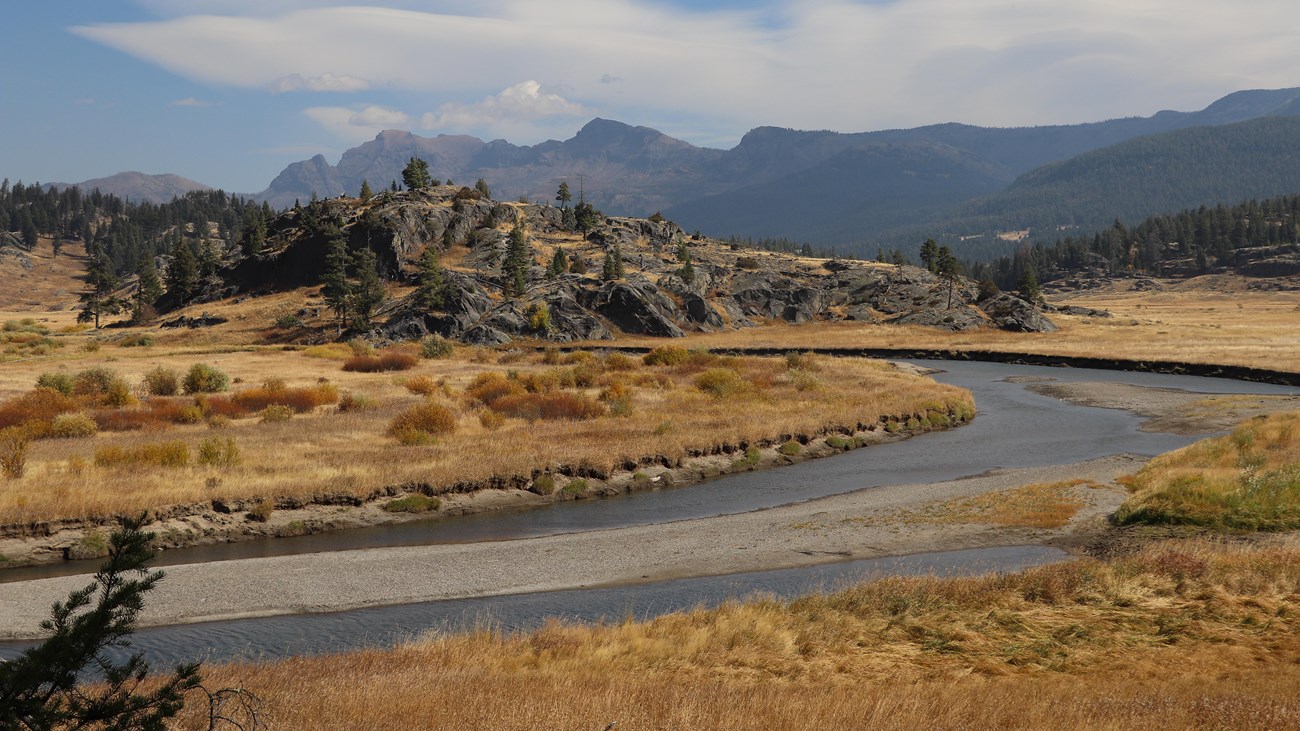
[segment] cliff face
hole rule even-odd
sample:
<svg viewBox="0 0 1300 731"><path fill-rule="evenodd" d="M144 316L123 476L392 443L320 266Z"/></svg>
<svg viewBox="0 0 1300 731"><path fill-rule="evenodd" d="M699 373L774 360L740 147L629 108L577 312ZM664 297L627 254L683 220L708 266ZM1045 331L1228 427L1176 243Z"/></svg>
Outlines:
<svg viewBox="0 0 1300 731"><path fill-rule="evenodd" d="M353 251L368 247L375 252L380 276L395 284L414 284L417 262L428 246L438 250L444 267L445 303L440 309L421 310L411 296L392 300L381 309L380 334L401 339L436 333L470 343L499 344L520 337L565 341L610 338L621 332L676 338L688 332L749 327L775 321L849 320L923 325L954 331L985 327L1041 331L1056 329L1035 307L1007 293L980 303L974 283L960 278L950 283L922 268L843 260L821 260L735 247L713 240L688 236L672 221L603 217L584 239L558 207L492 201L466 188L442 186L424 191L380 195L367 202L348 198L329 199L282 215L268 226L268 247L254 256L247 256L224 270L222 294L279 290L318 284L325 269L325 253L330 237L343 236ZM524 293L506 297L508 234L518 221L526 228L529 252ZM621 262L622 276L603 276L607 260Z"/></svg>

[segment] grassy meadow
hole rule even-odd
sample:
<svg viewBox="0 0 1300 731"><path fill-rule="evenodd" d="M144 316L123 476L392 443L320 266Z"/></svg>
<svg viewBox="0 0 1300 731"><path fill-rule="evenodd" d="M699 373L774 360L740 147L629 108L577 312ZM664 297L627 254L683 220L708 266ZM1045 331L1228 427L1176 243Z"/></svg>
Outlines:
<svg viewBox="0 0 1300 731"><path fill-rule="evenodd" d="M650 455L670 461L719 447L878 427L890 430L938 428L975 414L969 394L867 359L724 357L667 345L649 356L467 348L432 340L376 350L365 343L253 347L192 342L177 334L101 341L84 332L61 335L55 330L41 336L60 343L49 356L7 363L0 389L0 524L105 516L218 500L303 499L328 493L365 497L389 486L428 485L433 493L466 485L530 487L541 493L574 486L558 472L564 465L606 471Z"/></svg>

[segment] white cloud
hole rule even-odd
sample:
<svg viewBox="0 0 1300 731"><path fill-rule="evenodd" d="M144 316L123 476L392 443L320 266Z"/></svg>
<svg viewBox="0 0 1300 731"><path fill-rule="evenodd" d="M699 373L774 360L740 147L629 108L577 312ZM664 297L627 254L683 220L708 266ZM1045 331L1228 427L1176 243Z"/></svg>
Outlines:
<svg viewBox="0 0 1300 731"><path fill-rule="evenodd" d="M554 117L578 117L591 114L590 110L557 94L545 92L537 81L529 80L513 85L499 93L470 104L452 102L441 105L437 111L424 114L421 119L421 127L428 130L466 131L507 129L527 123Z"/></svg>
<svg viewBox="0 0 1300 731"><path fill-rule="evenodd" d="M410 126L411 118L403 112L374 105L356 107L323 106L305 109L304 114L324 127L334 135L350 142L358 142L370 139L385 129L404 129Z"/></svg>
<svg viewBox="0 0 1300 731"><path fill-rule="evenodd" d="M214 106L218 103L203 100L193 97L187 97L170 102L168 106L187 107L193 107L197 108Z"/></svg>
<svg viewBox="0 0 1300 731"><path fill-rule="evenodd" d="M313 91L352 92L363 91L371 88L371 83L364 79L349 75L337 75L330 73L324 73L318 76L306 77L300 74L294 73L281 77L270 82L266 88L274 93L284 93L296 91Z"/></svg>
<svg viewBox="0 0 1300 731"><path fill-rule="evenodd" d="M487 0L472 5L441 0L391 2L395 7L344 7L331 0L294 0L288 4L255 4L249 0L184 0L194 14L170 14L163 20L83 26L72 31L201 83L255 89L287 87L336 91L350 83L400 92L428 93L444 103L430 120L437 124L493 123L543 102L544 92L517 105L499 96L467 103L526 77L574 89L560 100L638 123L651 117L679 119L696 129L737 134L756 124L858 130L949 121L997 125L1085 121L1173 108L1194 109L1231 90L1295 85L1300 52L1292 31L1300 22L1300 4L1287 0L1064 0L1032 2L951 0L773 0L745 10L702 10L649 0L572 0L561 8L532 0Z"/></svg>

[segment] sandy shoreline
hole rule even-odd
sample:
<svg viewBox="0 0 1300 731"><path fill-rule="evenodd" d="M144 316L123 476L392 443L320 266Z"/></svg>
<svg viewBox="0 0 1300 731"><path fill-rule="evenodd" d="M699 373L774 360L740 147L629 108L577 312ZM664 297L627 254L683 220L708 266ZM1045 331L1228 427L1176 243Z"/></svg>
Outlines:
<svg viewBox="0 0 1300 731"><path fill-rule="evenodd" d="M369 549L167 567L167 576L150 597L141 622L142 626L346 609L456 598L534 592L800 566L837 561L922 552L1044 542L1099 527L1125 496L1113 479L1136 470L1145 459L1122 454L1070 465L996 471L975 477L937 483L886 486L747 513L685 521L498 542ZM1053 530L1003 527L985 524L933 524L890 518L936 501L1067 479L1085 479L1110 487L1079 490L1086 503L1067 527ZM51 603L88 582L85 575L0 584L0 640L35 637Z"/></svg>

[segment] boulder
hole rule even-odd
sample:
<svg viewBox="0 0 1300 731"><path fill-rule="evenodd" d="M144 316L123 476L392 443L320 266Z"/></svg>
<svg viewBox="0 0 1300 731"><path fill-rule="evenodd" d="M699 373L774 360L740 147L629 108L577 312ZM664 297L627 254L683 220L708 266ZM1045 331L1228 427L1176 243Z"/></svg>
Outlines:
<svg viewBox="0 0 1300 731"><path fill-rule="evenodd" d="M1046 317L1035 306L1016 296L1006 293L1002 293L984 301L981 306L984 311L996 326L1002 329L1017 332L1055 332L1058 327Z"/></svg>
<svg viewBox="0 0 1300 731"><path fill-rule="evenodd" d="M960 332L978 329L986 324L984 317L976 310L966 305L962 305L947 309L924 309L904 314L888 320L890 324L915 325L935 328L952 332Z"/></svg>
<svg viewBox="0 0 1300 731"><path fill-rule="evenodd" d="M677 306L652 283L640 276L623 281L607 282L594 292L586 294L584 306L599 313L624 332L667 337L681 337L684 333L676 323L682 316Z"/></svg>

